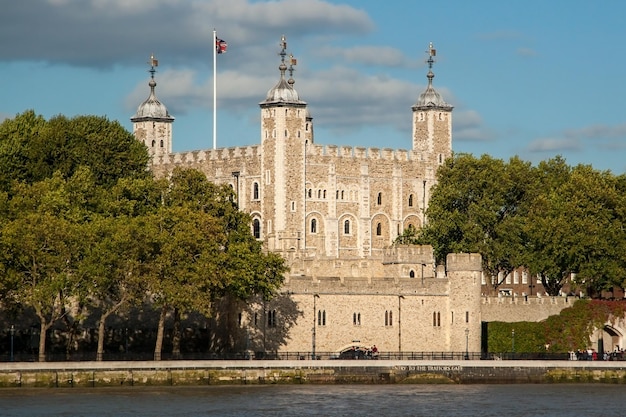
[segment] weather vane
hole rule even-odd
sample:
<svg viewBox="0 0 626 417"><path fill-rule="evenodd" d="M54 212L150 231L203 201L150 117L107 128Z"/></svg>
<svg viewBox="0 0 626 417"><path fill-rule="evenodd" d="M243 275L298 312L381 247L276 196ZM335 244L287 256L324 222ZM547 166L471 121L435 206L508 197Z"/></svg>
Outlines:
<svg viewBox="0 0 626 417"><path fill-rule="evenodd" d="M429 55L427 62L429 65L429 69L432 69L433 63L436 61L432 58L436 56L436 50L433 46L433 44L434 43L430 42L428 51L426 51Z"/></svg>
<svg viewBox="0 0 626 417"><path fill-rule="evenodd" d="M154 56L154 54L151 54L150 59L150 60L148 63L151 67L149 71L151 73L151 77L154 78L154 73L155 75L156 69L154 68L158 67L158 61Z"/></svg>

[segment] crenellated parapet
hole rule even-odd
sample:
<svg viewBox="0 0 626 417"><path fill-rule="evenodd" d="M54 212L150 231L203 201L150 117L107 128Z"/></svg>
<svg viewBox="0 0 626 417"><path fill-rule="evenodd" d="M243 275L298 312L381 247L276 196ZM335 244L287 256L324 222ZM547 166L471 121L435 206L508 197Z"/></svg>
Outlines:
<svg viewBox="0 0 626 417"><path fill-rule="evenodd" d="M326 145L317 145L310 145L307 149L307 155L310 157L326 157L333 158L371 160L374 161L407 162L411 161L416 162L426 162L423 152L403 149L380 148L370 147L372 148L346 146Z"/></svg>
<svg viewBox="0 0 626 417"><path fill-rule="evenodd" d="M154 157L152 164L156 166L165 165L189 165L202 163L208 161L230 161L239 158L254 158L260 156L260 145L253 145L254 146L224 148L203 150L198 150L167 154Z"/></svg>
<svg viewBox="0 0 626 417"><path fill-rule="evenodd" d="M482 258L480 254L474 253L456 253L452 254L448 254L446 261L447 272L466 271L482 271Z"/></svg>
<svg viewBox="0 0 626 417"><path fill-rule="evenodd" d="M383 250L383 264L412 264L429 265L432 267L434 263L434 255L432 246L426 245L396 245L391 247L390 247Z"/></svg>

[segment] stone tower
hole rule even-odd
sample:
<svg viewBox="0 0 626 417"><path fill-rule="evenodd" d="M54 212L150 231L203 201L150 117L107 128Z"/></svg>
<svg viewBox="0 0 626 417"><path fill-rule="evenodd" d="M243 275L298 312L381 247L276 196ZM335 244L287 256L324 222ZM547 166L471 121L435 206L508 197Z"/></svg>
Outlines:
<svg viewBox="0 0 626 417"><path fill-rule="evenodd" d="M158 64L158 60L151 56L150 61L151 68L150 69L151 78L149 82L150 94L148 98L139 106L135 115L130 119L133 124L133 132L138 141L145 143L151 157L167 155L172 152L172 124L174 119L168 112L167 108L157 98L155 92L155 88L157 84L154 77Z"/></svg>
<svg viewBox="0 0 626 417"><path fill-rule="evenodd" d="M309 114L306 102L300 100L294 86L295 81L292 76L296 61L290 54L288 67L286 62L287 46L284 35L280 42L281 49L280 78L277 84L269 90L266 99L260 103L261 113L261 144L262 148L261 167L261 179L263 194L260 198L262 202L263 224L261 237L265 240L270 250L288 251L301 250L304 244L305 212L304 202L305 186L305 155L307 144L313 143L312 119ZM286 79L286 71L291 75Z"/></svg>
<svg viewBox="0 0 626 417"><path fill-rule="evenodd" d="M427 75L428 83L426 90L422 92L416 104L412 106L413 116L413 150L423 153L432 167L443 164L444 160L452 154L452 107L444 101L442 97L433 87L434 74L432 68L436 52L431 42L428 49L429 57L427 61L430 70ZM434 180L434 171L431 167L431 174L427 175L429 182ZM430 188L431 183L425 188Z"/></svg>

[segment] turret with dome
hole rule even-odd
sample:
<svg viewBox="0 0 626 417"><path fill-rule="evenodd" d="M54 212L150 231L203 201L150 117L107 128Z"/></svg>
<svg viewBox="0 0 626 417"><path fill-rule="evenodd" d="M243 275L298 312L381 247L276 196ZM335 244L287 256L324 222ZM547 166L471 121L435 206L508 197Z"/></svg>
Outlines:
<svg viewBox="0 0 626 417"><path fill-rule="evenodd" d="M172 152L172 125L174 118L169 113L165 105L156 97L155 88L157 84L154 77L158 64L158 60L152 55L150 59L150 70L151 78L148 84L150 88L150 92L149 96L144 102L139 105L136 113L131 119L133 126L133 131L136 138L144 143L148 150L151 156L162 155L168 154Z"/></svg>

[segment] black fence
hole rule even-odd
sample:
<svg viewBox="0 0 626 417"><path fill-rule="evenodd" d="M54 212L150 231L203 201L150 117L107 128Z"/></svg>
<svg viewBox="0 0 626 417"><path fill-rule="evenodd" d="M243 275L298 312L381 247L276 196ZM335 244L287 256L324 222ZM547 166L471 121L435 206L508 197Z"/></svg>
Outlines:
<svg viewBox="0 0 626 417"><path fill-rule="evenodd" d="M443 360L453 360L458 361L471 360L573 360L569 353L521 353L514 352L494 353L466 352L379 352L375 354L348 351L340 353L334 352L287 352L251 352L190 353L175 354L163 352L160 360L314 360L426 360L430 361ZM104 353L100 359L95 352L80 352L71 354L53 353L46 354L46 361L51 362L80 361L95 361L99 359L105 361L149 361L154 360L154 352L128 352ZM35 362L39 359L36 353L15 352L12 356L8 354L0 354L0 362ZM612 361L625 360L622 356L610 355L605 359ZM606 360L602 358L598 360Z"/></svg>

